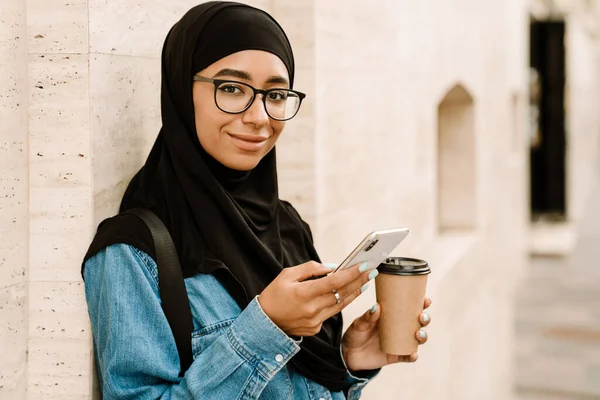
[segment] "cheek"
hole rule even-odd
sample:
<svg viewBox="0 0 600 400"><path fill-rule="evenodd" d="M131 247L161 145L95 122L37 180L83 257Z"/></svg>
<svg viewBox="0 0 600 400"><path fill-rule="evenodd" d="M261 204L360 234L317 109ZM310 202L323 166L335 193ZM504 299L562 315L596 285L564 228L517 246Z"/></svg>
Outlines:
<svg viewBox="0 0 600 400"><path fill-rule="evenodd" d="M199 141L206 150L210 150L206 147L212 147L218 144L221 128L228 123L228 115L222 115L215 107L211 107L211 105L203 105L196 108L195 113L196 130Z"/></svg>
<svg viewBox="0 0 600 400"><path fill-rule="evenodd" d="M271 121L271 127L273 131L273 138L274 142L276 142L280 136L285 126L285 122Z"/></svg>

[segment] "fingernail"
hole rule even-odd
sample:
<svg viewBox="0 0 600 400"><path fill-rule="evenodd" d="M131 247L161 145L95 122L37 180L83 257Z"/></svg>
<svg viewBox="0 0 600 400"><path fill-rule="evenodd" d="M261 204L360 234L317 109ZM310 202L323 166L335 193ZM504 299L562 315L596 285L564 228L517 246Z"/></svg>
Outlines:
<svg viewBox="0 0 600 400"><path fill-rule="evenodd" d="M423 313L422 319L424 323L425 323L429 322L430 318L428 314L427 313Z"/></svg>
<svg viewBox="0 0 600 400"><path fill-rule="evenodd" d="M368 288L369 287L369 283L365 283L361 288L361 292L365 292Z"/></svg>
<svg viewBox="0 0 600 400"><path fill-rule="evenodd" d="M333 269L337 267L338 265L334 263L323 263L322 265L329 268Z"/></svg>
<svg viewBox="0 0 600 400"><path fill-rule="evenodd" d="M369 280L371 280L375 278L379 273L377 269L375 269L371 271L370 272L368 276Z"/></svg>
<svg viewBox="0 0 600 400"><path fill-rule="evenodd" d="M377 305L374 305L371 309L371 311L370 309L371 314L375 313L376 309L377 309Z"/></svg>
<svg viewBox="0 0 600 400"><path fill-rule="evenodd" d="M360 265L359 270L361 273L366 271L368 268L368 262L364 261L366 262L364 262Z"/></svg>
<svg viewBox="0 0 600 400"><path fill-rule="evenodd" d="M426 337L427 336L425 331L421 330L419 330L419 336L421 339L425 339Z"/></svg>

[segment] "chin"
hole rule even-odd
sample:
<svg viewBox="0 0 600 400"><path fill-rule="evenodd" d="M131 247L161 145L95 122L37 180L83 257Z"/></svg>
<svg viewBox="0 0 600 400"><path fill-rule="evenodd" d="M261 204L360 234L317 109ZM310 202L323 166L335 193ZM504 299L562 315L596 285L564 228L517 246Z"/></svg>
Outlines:
<svg viewBox="0 0 600 400"><path fill-rule="evenodd" d="M258 164L262 158L258 156L247 156L238 156L232 157L226 160L222 164L229 168L240 171L249 171L255 168Z"/></svg>

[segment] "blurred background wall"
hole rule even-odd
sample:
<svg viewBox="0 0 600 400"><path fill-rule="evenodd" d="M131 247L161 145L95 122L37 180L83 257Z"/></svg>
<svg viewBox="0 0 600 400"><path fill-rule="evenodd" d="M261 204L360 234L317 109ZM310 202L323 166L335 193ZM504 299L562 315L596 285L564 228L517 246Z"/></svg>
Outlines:
<svg viewBox="0 0 600 400"><path fill-rule="evenodd" d="M433 268L427 295L434 299L429 343L421 349L418 364L387 367L365 392L365 399L510 399L512 395L515 289L526 273L529 252L551 250L577 234L570 226L581 214L598 161L599 112L599 9L593 1L473 0L422 2L379 0L368 3L351 0L254 0L249 3L271 12L290 36L297 60L297 88L309 94L299 115L288 124L278 146L281 197L294 203L314 230L318 248L325 262L339 262L371 230L405 225L412 232L395 254L426 258ZM142 163L159 129L160 50L168 28L197 1L8 0L0 2L0 215L0 399L89 399L95 391L91 338L79 264L98 222L114 213L126 184ZM555 146L540 151L539 123L530 116L541 108L540 97L532 97L531 28L535 21L564 22L564 130L556 129ZM564 209L533 205L531 186L535 180L560 199L560 189L548 189L557 179L546 171L564 168ZM348 323L376 302L372 288L344 312Z"/></svg>

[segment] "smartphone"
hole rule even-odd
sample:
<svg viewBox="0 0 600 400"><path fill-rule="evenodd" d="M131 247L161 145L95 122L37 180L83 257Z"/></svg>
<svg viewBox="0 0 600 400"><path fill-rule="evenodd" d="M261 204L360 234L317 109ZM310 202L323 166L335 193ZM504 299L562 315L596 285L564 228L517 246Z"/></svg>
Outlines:
<svg viewBox="0 0 600 400"><path fill-rule="evenodd" d="M408 228L400 228L396 229L375 231L367 235L362 241L338 267L333 272L333 273L363 262L368 262L368 269L374 269L389 256L394 249L405 239L409 232Z"/></svg>

